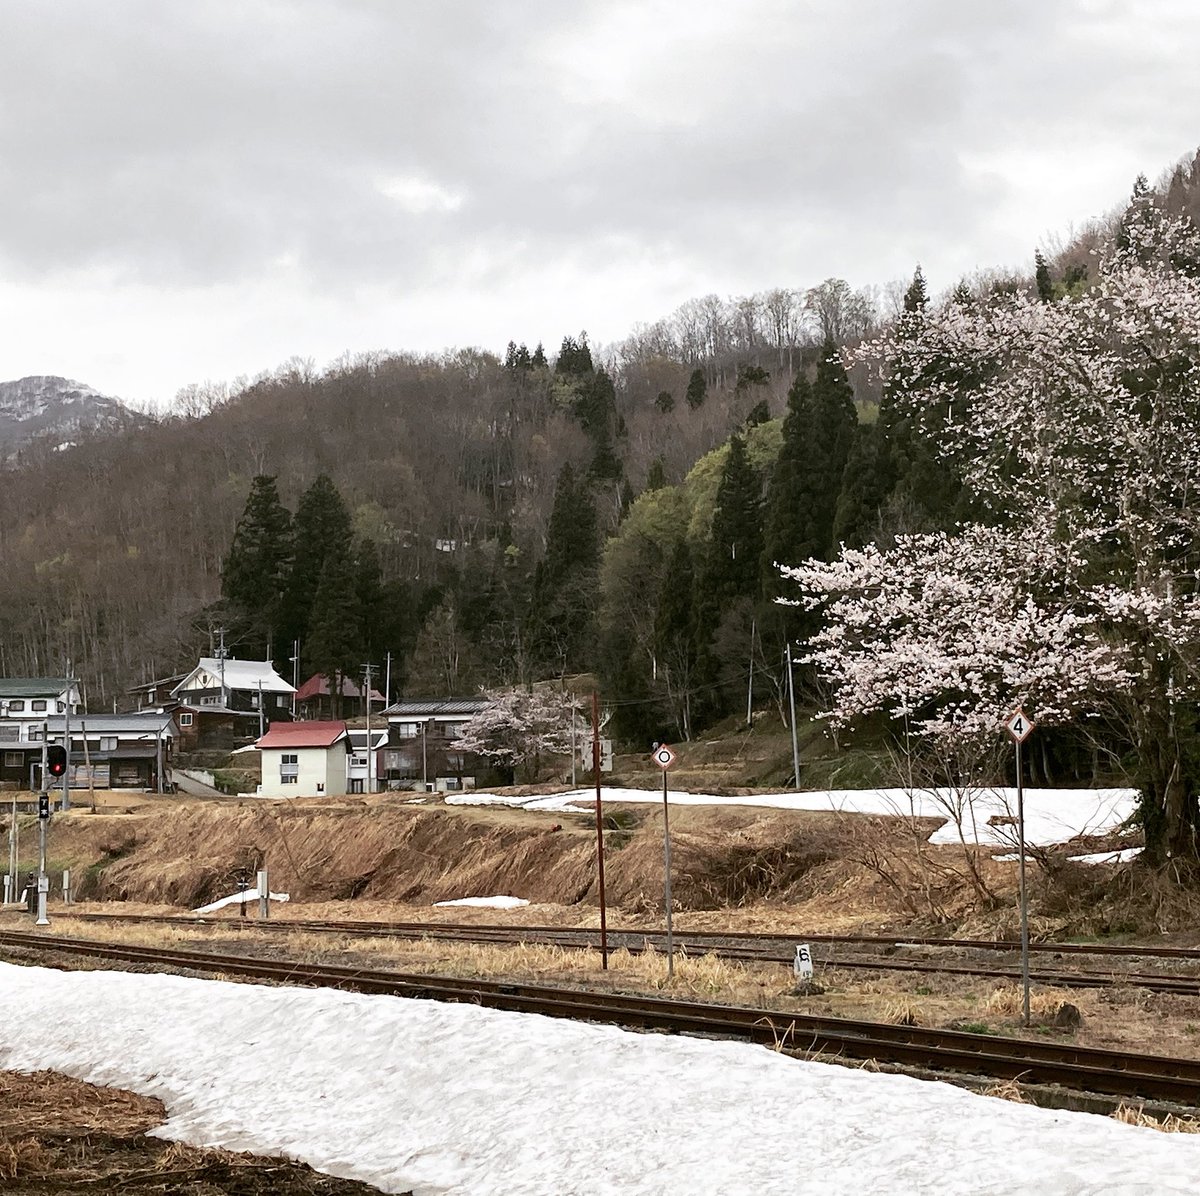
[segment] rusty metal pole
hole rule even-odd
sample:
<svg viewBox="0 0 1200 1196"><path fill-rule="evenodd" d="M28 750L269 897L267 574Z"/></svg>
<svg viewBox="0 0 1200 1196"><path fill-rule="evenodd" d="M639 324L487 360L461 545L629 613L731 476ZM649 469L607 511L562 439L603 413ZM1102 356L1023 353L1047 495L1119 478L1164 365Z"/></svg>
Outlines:
<svg viewBox="0 0 1200 1196"><path fill-rule="evenodd" d="M597 846L597 858L600 912L600 938L602 961L602 969L608 970L608 946L607 942L603 828L602 819L598 692L593 689L592 700L592 724L593 736L592 751L595 792L595 811Z"/></svg>
<svg viewBox="0 0 1200 1196"><path fill-rule="evenodd" d="M664 767L663 774L664 853L664 901L666 920L666 942L668 959L667 980L673 979L673 938L671 880L671 850L669 820L668 781L668 770Z"/></svg>

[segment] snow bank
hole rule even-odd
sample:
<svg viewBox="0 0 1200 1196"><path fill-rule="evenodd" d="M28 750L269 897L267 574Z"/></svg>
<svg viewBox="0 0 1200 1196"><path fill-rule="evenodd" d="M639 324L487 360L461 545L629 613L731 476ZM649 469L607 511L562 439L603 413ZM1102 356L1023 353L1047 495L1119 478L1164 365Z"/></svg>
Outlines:
<svg viewBox="0 0 1200 1196"><path fill-rule="evenodd" d="M210 913L235 904L240 904L243 900L247 902L257 901L259 896L258 888L235 893L192 911L198 914ZM290 894L270 892L268 896L270 900L278 902L287 902Z"/></svg>
<svg viewBox="0 0 1200 1196"><path fill-rule="evenodd" d="M960 841L953 813L961 811L962 833L966 840L986 847L1016 844L1015 828L1002 821L1015 815L1016 788L976 789L961 795L951 789L909 791L905 788L864 790L791 791L734 798L669 790L670 804L749 807L885 815L909 815L943 819L943 825L930 835L930 843L942 844ZM1134 789L1028 789L1024 790L1027 844L1043 846L1064 842L1081 833L1102 834L1114 830L1133 813L1137 795ZM581 789L555 795L523 797L482 792L464 792L445 795L445 803L461 805L506 805L535 811L586 812L594 807L594 790ZM662 802L661 791L604 787L601 797L604 802Z"/></svg>
<svg viewBox="0 0 1200 1196"><path fill-rule="evenodd" d="M489 897L472 897L443 901L434 903L434 907L454 907L459 906L504 909L509 909L529 905L527 900L511 896L498 895Z"/></svg>
<svg viewBox="0 0 1200 1196"><path fill-rule="evenodd" d="M1088 864L1116 863L1126 863L1138 857L1142 852L1142 847L1135 847L1118 850L1114 852L1102 852L1067 857L1072 861Z"/></svg>
<svg viewBox="0 0 1200 1196"><path fill-rule="evenodd" d="M473 1007L387 997L115 972L68 972L0 964L0 989L15 1009L53 1008L34 1034L15 1018L0 1023L0 1069L53 1069L162 1099L169 1115L161 1136L231 1149L290 1155L329 1173L423 1196L544 1196L548 1193L665 1196L744 1193L1046 1193L1194 1193L1200 1165L1200 1136L1163 1134L1088 1114L1045 1109L982 1097L942 1084L803 1061L750 1045L652 1035Z"/></svg>

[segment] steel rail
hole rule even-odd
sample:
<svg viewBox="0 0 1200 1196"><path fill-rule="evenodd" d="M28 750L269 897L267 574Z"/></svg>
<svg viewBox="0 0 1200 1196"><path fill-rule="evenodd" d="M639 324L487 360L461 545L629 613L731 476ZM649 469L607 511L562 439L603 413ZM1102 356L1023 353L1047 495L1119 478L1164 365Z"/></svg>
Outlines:
<svg viewBox="0 0 1200 1196"><path fill-rule="evenodd" d="M74 917L96 921L151 921L167 924L243 928L249 931L299 931L446 941L505 944L526 943L576 949L598 949L598 938L593 930L575 928L474 926L470 924L328 922L307 920L249 921L166 915L131 915L83 914ZM1200 997L1200 977L1147 972L1040 970L1030 974L1035 982L1056 987L1079 988L1140 987L1152 992ZM818 960L824 967L1019 980L1022 973L1015 967L895 959L878 956L841 955L827 955ZM712 933L677 933L677 945L736 961L791 964L793 947L778 946L785 941L777 935L761 935L758 941ZM638 953L656 949L663 933L650 930L609 930L610 947ZM830 942L871 943L876 939L829 936ZM968 940L954 940L955 945L967 946ZM719 945L726 939L734 940L730 946Z"/></svg>
<svg viewBox="0 0 1200 1196"><path fill-rule="evenodd" d="M1200 1062L1094 1048L819 1016L546 986L401 973L384 970L175 949L169 950L21 932L0 931L0 945L27 950L104 958L129 963L373 993L472 1003L500 1009L610 1023L630 1028L719 1036L763 1044L794 1053L822 1053L932 1070L1053 1085L1111 1096L1170 1101L1192 1105L1200 1103Z"/></svg>
<svg viewBox="0 0 1200 1196"><path fill-rule="evenodd" d="M770 944L807 943L818 942L856 946L951 948L1008 952L1019 952L1020 941L943 938L903 935L833 935L798 930L792 933L732 931L676 931L695 941L722 941ZM303 927L316 930L345 930L359 933L397 936L460 931L505 933L518 930L529 935L599 934L592 929L537 925L505 927L472 923L351 920L298 920L282 919L270 925ZM1032 953L1103 955L1200 960L1200 947L1176 947L1121 944L1089 944L1033 941L1029 944ZM95 920L147 920L167 922L206 921L201 915L154 915L71 913L71 917ZM610 928L609 934L662 938L666 932L649 928L635 929ZM229 919L211 919L220 924L228 924Z"/></svg>

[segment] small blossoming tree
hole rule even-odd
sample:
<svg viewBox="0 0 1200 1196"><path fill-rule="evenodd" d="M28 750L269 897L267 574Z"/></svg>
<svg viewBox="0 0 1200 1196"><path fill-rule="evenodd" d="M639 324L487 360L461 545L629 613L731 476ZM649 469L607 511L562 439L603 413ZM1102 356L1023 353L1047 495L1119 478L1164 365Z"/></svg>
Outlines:
<svg viewBox="0 0 1200 1196"><path fill-rule="evenodd" d="M464 724L455 746L460 750L485 756L500 766L520 770L527 781L534 781L539 774L543 757L570 754L572 739L571 730L572 710L580 707L574 695L516 688L488 691L489 704Z"/></svg>

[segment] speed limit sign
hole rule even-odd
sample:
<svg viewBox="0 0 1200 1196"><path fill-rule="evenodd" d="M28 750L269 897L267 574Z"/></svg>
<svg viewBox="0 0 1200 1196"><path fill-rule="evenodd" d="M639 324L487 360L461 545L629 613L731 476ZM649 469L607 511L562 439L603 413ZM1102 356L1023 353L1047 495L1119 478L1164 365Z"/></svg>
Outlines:
<svg viewBox="0 0 1200 1196"><path fill-rule="evenodd" d="M670 747L664 744L660 744L654 751L653 756L654 761L664 772L672 766L676 759L676 755Z"/></svg>

